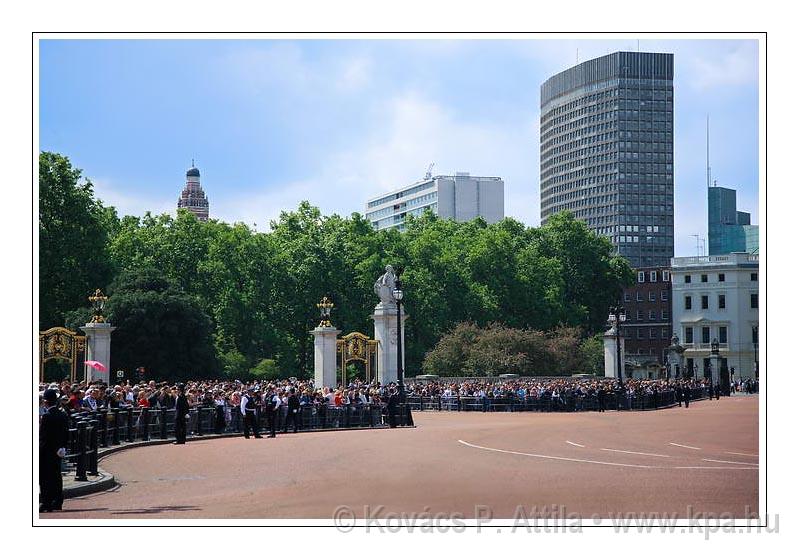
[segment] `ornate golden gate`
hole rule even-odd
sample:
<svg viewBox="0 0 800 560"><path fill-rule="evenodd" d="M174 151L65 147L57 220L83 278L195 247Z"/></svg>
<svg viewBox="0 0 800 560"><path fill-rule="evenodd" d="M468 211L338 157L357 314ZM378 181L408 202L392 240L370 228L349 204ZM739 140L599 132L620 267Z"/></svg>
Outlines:
<svg viewBox="0 0 800 560"><path fill-rule="evenodd" d="M359 332L353 332L337 340L337 358L341 367L342 383L343 387L347 385L346 367L348 363L355 361L359 361L365 364L365 374L367 382L371 382L374 376L377 375L377 349L378 341L370 338Z"/></svg>
<svg viewBox="0 0 800 560"><path fill-rule="evenodd" d="M39 340L39 362L40 382L44 382L44 371L45 363L54 359L61 359L70 361L70 382L75 382L79 363L85 360L86 337L62 327L55 327L44 331L40 331Z"/></svg>

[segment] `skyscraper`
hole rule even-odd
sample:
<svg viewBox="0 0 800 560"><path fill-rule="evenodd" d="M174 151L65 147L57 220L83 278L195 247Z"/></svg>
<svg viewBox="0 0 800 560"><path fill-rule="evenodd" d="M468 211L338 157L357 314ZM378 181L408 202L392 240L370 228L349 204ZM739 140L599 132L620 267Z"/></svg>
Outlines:
<svg viewBox="0 0 800 560"><path fill-rule="evenodd" d="M541 87L540 146L540 164L541 217L544 224L553 213L567 210L597 233L608 237L619 254L627 258L634 268L668 266L674 253L673 158L673 54L660 53L617 52L575 66L551 77Z"/></svg>
<svg viewBox="0 0 800 560"><path fill-rule="evenodd" d="M721 255L736 252L756 253L758 249L759 238L758 233L758 226L750 224L750 213L737 211L736 190L714 186L708 188L708 221L709 255Z"/></svg>
<svg viewBox="0 0 800 560"><path fill-rule="evenodd" d="M208 220L209 214L209 202L200 184L200 172L194 165L194 159L191 168L186 171L186 182L184 187L178 200L177 207L186 209L193 213L199 220L204 221Z"/></svg>

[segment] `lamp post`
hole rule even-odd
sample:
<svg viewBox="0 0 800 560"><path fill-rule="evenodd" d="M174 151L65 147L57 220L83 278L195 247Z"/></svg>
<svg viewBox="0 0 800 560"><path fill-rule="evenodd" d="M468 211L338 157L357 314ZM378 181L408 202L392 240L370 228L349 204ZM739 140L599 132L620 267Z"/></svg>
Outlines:
<svg viewBox="0 0 800 560"><path fill-rule="evenodd" d="M615 328L616 355L617 375L619 384L622 385L623 381L622 376L622 362L620 336L621 332L621 322L626 321L625 309L618 304L611 307L610 310L608 320Z"/></svg>
<svg viewBox="0 0 800 560"><path fill-rule="evenodd" d="M406 398L404 383L404 377L402 353L402 329L401 306L401 302L404 296L400 279L399 274L395 281L395 287L392 293L396 304L397 312L397 368L398 386L401 404L405 404Z"/></svg>
<svg viewBox="0 0 800 560"><path fill-rule="evenodd" d="M104 323L107 321L102 314L104 309L105 304L108 299L98 287L93 295L88 298L93 307L93 316L91 320L92 323Z"/></svg>
<svg viewBox="0 0 800 560"><path fill-rule="evenodd" d="M759 373L759 329L758 325L752 325L752 337L754 349L754 366L755 364L754 375L757 380L758 379Z"/></svg>

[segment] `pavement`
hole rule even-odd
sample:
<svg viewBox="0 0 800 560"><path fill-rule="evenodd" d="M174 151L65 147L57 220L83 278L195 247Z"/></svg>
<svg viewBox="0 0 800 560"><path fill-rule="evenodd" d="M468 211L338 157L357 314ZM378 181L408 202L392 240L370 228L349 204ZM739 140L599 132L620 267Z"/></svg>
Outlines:
<svg viewBox="0 0 800 560"><path fill-rule="evenodd" d="M637 412L533 413L415 412L416 430L375 430L281 434L276 439L246 440L242 437L190 442L184 446L141 447L104 457L99 465L119 483L114 489L65 501L63 511L39 515L43 519L118 519L187 518L218 519L331 519L336 510L347 509L355 518L421 512L473 519L477 517L512 518L522 509L548 516L615 517L628 514L669 516L722 515L741 517L758 510L758 396L737 395L719 400L693 402L690 407Z"/></svg>

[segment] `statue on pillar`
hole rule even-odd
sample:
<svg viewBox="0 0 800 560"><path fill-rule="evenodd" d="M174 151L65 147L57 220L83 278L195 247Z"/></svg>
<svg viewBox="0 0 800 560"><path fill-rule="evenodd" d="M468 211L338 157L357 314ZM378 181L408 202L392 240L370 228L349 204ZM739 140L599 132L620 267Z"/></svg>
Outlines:
<svg viewBox="0 0 800 560"><path fill-rule="evenodd" d="M386 265L384 274L379 277L374 284L374 292L380 299L381 306L382 305L394 304L395 302L393 291L396 285L396 276L393 267L390 265Z"/></svg>

